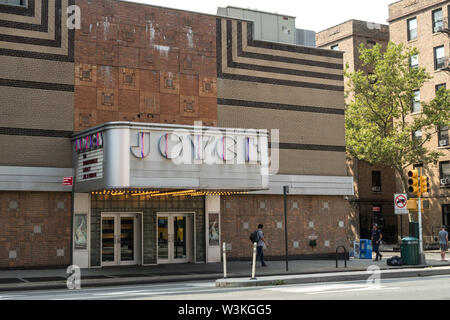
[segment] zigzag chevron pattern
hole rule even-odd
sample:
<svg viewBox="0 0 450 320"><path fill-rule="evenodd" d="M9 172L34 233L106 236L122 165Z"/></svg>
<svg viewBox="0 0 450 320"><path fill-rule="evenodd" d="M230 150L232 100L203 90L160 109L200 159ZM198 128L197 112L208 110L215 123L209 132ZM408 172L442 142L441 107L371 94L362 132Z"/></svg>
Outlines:
<svg viewBox="0 0 450 320"><path fill-rule="evenodd" d="M73 3L73 0L28 0L28 6L23 8L4 5L0 5L0 55L6 55L22 57L73 62L74 48L73 43L74 31L67 29L67 7Z"/></svg>

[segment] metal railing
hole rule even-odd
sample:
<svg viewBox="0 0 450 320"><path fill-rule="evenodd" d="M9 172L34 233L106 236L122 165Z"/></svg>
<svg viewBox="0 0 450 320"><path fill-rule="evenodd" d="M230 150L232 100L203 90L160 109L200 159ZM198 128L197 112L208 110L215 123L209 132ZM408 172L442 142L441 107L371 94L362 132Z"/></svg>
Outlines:
<svg viewBox="0 0 450 320"><path fill-rule="evenodd" d="M338 268L338 262L339 258L338 253L339 249L342 248L344 249L344 258L345 268L347 268L347 248L346 250L345 246L338 246L336 249L336 268Z"/></svg>

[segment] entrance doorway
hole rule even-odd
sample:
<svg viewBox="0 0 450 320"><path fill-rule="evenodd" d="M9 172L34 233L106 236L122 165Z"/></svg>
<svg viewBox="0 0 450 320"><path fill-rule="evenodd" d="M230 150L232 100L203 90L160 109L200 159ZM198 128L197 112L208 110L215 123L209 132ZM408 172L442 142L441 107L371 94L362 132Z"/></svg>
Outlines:
<svg viewBox="0 0 450 320"><path fill-rule="evenodd" d="M450 224L450 204L444 204L443 203L442 208L443 226L444 224L447 228L447 230L449 230Z"/></svg>
<svg viewBox="0 0 450 320"><path fill-rule="evenodd" d="M133 265L138 264L140 242L138 240L140 234L138 224L138 220L139 214L133 213L103 213L101 217L101 262L102 266L127 265Z"/></svg>
<svg viewBox="0 0 450 320"><path fill-rule="evenodd" d="M157 264L172 263L185 263L194 261L193 238L194 214L184 213L157 213Z"/></svg>

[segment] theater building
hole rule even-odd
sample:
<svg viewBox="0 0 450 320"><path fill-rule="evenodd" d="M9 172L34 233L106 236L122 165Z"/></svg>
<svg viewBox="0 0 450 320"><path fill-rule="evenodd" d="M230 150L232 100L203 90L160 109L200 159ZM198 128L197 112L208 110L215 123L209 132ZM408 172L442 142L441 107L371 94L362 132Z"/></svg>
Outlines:
<svg viewBox="0 0 450 320"><path fill-rule="evenodd" d="M32 252L21 249L10 255L14 247L42 246L43 242L52 239L38 265L75 264L85 268L124 265L149 265L169 263L209 263L221 261L221 244L226 243L229 259L247 259L252 255L249 234L262 222L270 245L266 252L269 259L284 256L283 186L289 186L288 207L288 247L291 258L331 257L339 244L348 247L355 231L347 197L353 194L352 176L347 176L345 159L344 98L341 52L253 39L253 21L111 0L75 1L81 12L81 24L61 47L69 49L67 58L41 53L52 49L37 48L32 61L26 60L22 47L0 51L0 59L17 59L15 68L23 71L1 75L12 80L2 82L1 93L21 88L8 105L9 113L2 132L9 156L16 157L1 163L1 196L15 195L20 200L6 208L3 200L0 218L12 231L0 233L1 267L37 266L37 262L28 257ZM21 182L18 165L22 161L24 166L52 168L54 189L43 190L51 202L47 207L24 196L45 187L40 179L36 184L10 184L11 178ZM22 123L13 124L15 106L34 102L32 94L39 96L43 109L35 109L33 121L22 115ZM52 73L53 80L33 79L33 63L54 71L63 61L68 73ZM37 222L28 216L36 208L42 211L40 239L23 228ZM32 139L29 149L41 152L28 161L16 147ZM22 10L50 8L53 1L29 0ZM74 176L73 194L59 183L65 175ZM65 94L64 103L56 103L57 88ZM11 24L9 32L23 34ZM65 257L54 261L62 248ZM53 105L55 109L51 113L42 111Z"/></svg>

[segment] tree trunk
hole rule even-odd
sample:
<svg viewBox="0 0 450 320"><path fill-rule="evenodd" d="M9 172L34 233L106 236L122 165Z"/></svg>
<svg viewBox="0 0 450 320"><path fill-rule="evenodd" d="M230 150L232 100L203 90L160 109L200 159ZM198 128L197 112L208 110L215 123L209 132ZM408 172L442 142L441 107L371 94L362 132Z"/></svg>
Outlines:
<svg viewBox="0 0 450 320"><path fill-rule="evenodd" d="M403 171L402 169L395 168L396 173L400 176L402 184L403 189L403 193L409 193L407 192L408 188L408 185L406 176L404 176Z"/></svg>

